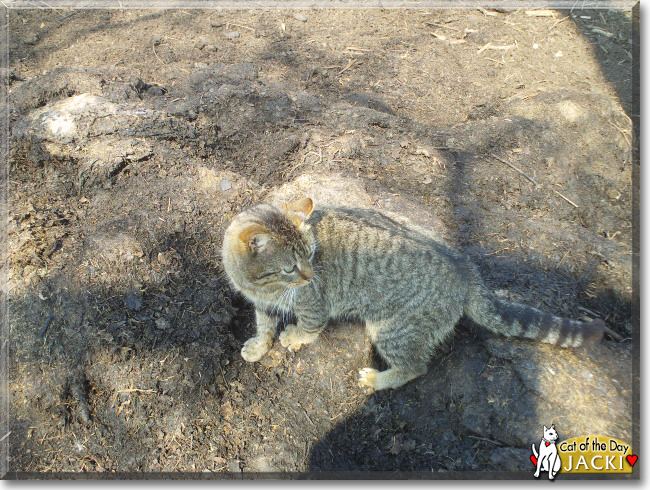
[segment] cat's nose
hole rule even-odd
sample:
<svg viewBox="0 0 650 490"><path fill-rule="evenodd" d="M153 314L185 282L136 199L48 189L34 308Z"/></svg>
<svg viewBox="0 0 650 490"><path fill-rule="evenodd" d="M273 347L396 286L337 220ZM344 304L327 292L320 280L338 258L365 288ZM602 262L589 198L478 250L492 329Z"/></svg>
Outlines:
<svg viewBox="0 0 650 490"><path fill-rule="evenodd" d="M307 281L312 281L314 277L314 273L312 269L307 269L305 270L301 270L300 273L301 278Z"/></svg>

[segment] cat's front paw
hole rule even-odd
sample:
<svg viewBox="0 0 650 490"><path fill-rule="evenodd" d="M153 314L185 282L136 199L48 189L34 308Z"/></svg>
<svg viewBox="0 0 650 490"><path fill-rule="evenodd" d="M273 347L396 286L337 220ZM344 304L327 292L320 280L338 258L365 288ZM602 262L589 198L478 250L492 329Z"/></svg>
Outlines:
<svg viewBox="0 0 650 490"><path fill-rule="evenodd" d="M363 388L367 393L371 393L376 390L377 382L377 373L380 372L376 369L370 368L364 368L359 371L359 386Z"/></svg>
<svg viewBox="0 0 650 490"><path fill-rule="evenodd" d="M270 343L263 341L256 337L253 337L244 343L241 353L243 359L248 362L255 362L262 358L266 354L270 348Z"/></svg>
<svg viewBox="0 0 650 490"><path fill-rule="evenodd" d="M302 345L313 342L318 336L318 334L308 334L299 329L295 324L289 324L284 331L280 333L279 339L282 346L286 347L289 351L296 351L300 349Z"/></svg>

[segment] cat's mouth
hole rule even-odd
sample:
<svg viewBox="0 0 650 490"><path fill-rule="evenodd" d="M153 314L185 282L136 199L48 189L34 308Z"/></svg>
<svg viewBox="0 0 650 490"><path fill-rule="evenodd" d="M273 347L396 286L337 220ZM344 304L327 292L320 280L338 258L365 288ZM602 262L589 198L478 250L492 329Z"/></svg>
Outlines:
<svg viewBox="0 0 650 490"><path fill-rule="evenodd" d="M303 278L301 277L297 282L291 285L292 288L297 288L302 287L310 283L313 279L313 274L310 279Z"/></svg>

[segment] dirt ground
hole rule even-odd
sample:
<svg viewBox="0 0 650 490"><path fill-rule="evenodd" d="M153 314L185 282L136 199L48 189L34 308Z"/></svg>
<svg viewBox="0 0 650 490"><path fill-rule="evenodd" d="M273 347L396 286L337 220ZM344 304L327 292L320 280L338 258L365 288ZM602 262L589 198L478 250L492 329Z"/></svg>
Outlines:
<svg viewBox="0 0 650 490"><path fill-rule="evenodd" d="M544 11L467 9L447 10L9 10L9 67L1 73L9 88L10 153L6 298L8 307L11 399L9 477L24 478L87 472L198 477L309 477L378 477L441 478L500 476L531 478L530 444L539 441L543 425L555 424L561 438L600 433L631 442L638 441L638 414L633 414L635 345L633 333L632 202L634 90L631 10ZM431 363L430 373L400 389L366 395L356 385L359 368L381 364L359 324L331 325L319 341L292 355L277 343L259 363L245 363L238 352L254 330L252 308L228 287L218 254L225 225L241 210L259 201L280 201L308 193L318 204L343 203L395 210L428 226L479 264L489 286L502 295L571 318L604 318L611 332L590 356L527 342L488 338L467 323Z"/></svg>

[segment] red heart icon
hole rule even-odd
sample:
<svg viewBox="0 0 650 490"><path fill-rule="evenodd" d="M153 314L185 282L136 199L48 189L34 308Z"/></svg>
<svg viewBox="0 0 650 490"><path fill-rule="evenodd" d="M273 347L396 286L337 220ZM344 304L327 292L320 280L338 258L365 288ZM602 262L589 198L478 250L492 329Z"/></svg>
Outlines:
<svg viewBox="0 0 650 490"><path fill-rule="evenodd" d="M633 467L636 462L638 458L638 456L636 455L628 455L626 458L629 464Z"/></svg>

